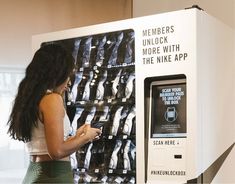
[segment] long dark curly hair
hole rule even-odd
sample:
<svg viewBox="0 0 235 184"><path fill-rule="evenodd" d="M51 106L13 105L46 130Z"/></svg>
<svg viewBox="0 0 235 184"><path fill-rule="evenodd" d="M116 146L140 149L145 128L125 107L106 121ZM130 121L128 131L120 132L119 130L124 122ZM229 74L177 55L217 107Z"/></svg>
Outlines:
<svg viewBox="0 0 235 184"><path fill-rule="evenodd" d="M37 126L37 120L39 117L39 103L42 98L46 93L48 89L52 90L63 83L72 74L74 67L74 60L70 52L60 45L52 43L43 45L35 54L31 62L26 69L26 73L18 88L18 92L16 96L12 110L8 122L9 127L8 132L12 138L20 141L27 142L31 140L31 131L33 126Z"/></svg>

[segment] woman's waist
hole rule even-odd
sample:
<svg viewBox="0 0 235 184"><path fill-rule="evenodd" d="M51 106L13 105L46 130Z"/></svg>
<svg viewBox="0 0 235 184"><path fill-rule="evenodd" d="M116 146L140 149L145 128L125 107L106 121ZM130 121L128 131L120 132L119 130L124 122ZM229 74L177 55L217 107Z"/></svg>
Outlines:
<svg viewBox="0 0 235 184"><path fill-rule="evenodd" d="M52 161L70 161L69 157L65 157L61 159L55 160L53 160L48 154L44 154L42 155L30 155L30 161L33 162L37 162Z"/></svg>

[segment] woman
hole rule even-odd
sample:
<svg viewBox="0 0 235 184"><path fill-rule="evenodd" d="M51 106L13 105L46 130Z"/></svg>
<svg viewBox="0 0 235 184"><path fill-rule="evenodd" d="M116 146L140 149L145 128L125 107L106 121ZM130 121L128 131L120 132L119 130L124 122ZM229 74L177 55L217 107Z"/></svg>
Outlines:
<svg viewBox="0 0 235 184"><path fill-rule="evenodd" d="M27 68L25 77L21 82L18 89L18 93L15 99L13 108L8 122L9 126L8 132L13 139L19 140L25 142L30 155L30 163L25 177L23 183L73 183L73 179L69 159L69 155L70 155L83 145L95 139L100 136L101 132L100 129L92 128L88 125L84 125L79 128L74 136L68 137L70 126L69 120L64 108L63 94L67 87L69 81L69 77L72 73L74 69L74 64L72 56L66 52L64 48L55 44L47 44L49 45L42 46L35 54L31 62Z"/></svg>

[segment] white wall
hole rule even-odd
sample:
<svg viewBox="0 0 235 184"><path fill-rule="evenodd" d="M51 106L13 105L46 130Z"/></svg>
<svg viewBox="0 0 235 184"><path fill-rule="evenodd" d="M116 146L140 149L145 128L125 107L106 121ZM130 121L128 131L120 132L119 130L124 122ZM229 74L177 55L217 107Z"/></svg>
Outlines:
<svg viewBox="0 0 235 184"><path fill-rule="evenodd" d="M144 0L146 1L140 0L133 0L133 17L145 16L146 15L154 14L171 11L180 10L181 10L187 7L191 7L192 5L197 4L209 14L219 19L223 22L234 28L235 28L235 1L233 0Z"/></svg>
<svg viewBox="0 0 235 184"><path fill-rule="evenodd" d="M0 66L4 65L11 66L20 66L25 67L30 62L32 54L31 51L31 39L32 35L61 30L105 22L129 18L131 17L131 0L59 0L0 0Z"/></svg>

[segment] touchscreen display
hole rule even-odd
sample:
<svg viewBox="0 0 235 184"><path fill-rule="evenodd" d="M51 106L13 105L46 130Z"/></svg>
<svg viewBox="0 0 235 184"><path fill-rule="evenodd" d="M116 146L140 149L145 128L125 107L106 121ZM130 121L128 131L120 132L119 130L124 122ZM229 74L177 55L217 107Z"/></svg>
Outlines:
<svg viewBox="0 0 235 184"><path fill-rule="evenodd" d="M151 138L160 137L186 137L186 85L185 80L171 80L170 84L168 80L164 85L164 81L157 85L157 82L153 82L151 86Z"/></svg>

